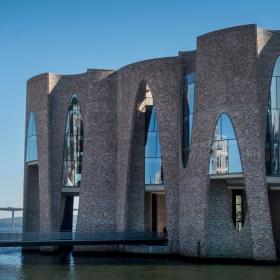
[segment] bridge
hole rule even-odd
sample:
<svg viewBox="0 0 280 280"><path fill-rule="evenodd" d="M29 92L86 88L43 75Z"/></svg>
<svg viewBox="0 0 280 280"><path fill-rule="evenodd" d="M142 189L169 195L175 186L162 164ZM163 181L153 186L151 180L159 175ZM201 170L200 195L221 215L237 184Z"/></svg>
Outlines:
<svg viewBox="0 0 280 280"><path fill-rule="evenodd" d="M12 214L11 219L11 228L13 231L14 227L14 224L15 212L22 211L23 211L23 208L11 207L0 207L0 211L4 211L13 213Z"/></svg>
<svg viewBox="0 0 280 280"><path fill-rule="evenodd" d="M0 232L0 247L7 247L50 246L61 246L84 245L164 245L167 243L167 239L163 233L141 232L137 231L129 232L117 232L108 231L104 232L32 232L21 233L17 232L7 232L9 233Z"/></svg>
<svg viewBox="0 0 280 280"><path fill-rule="evenodd" d="M23 210L23 208L13 207L0 207L0 211L11 212L11 230L14 230L15 226L15 221L14 223L15 217L15 212L22 212ZM74 207L73 212L78 212L78 210L79 209L75 208Z"/></svg>

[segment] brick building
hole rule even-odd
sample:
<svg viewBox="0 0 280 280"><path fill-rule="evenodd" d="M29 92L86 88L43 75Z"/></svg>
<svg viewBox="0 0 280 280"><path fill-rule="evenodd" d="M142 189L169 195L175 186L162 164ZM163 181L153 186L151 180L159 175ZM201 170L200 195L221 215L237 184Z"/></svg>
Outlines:
<svg viewBox="0 0 280 280"><path fill-rule="evenodd" d="M89 69L86 73L75 75L42 74L29 79L27 86L26 124L26 145L24 191L24 228L25 232L72 230L73 208L74 197L79 197L77 231L162 231L166 227L168 234L168 252L195 257L240 258L260 260L275 260L280 252L280 101L280 31L263 30L255 25L246 25L212 32L197 38L197 50L180 52L178 56L137 62L115 71Z"/></svg>

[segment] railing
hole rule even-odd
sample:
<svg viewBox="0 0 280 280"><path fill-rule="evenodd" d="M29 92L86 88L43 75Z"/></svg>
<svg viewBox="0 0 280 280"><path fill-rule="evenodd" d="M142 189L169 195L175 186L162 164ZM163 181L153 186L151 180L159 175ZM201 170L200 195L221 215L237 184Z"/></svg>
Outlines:
<svg viewBox="0 0 280 280"><path fill-rule="evenodd" d="M43 246L61 244L73 245L77 244L90 245L113 244L151 244L162 243L166 242L166 236L162 233L153 232L127 231L118 231L114 232L110 231L105 231L101 232L27 232L23 233L15 232L3 233L5 232L0 233L0 246L23 246L38 245Z"/></svg>
<svg viewBox="0 0 280 280"><path fill-rule="evenodd" d="M23 208L13 207L0 207L0 211L12 212L10 213L12 213L11 218L11 230L14 230L15 225L14 221L15 217L15 212L22 211L23 211Z"/></svg>

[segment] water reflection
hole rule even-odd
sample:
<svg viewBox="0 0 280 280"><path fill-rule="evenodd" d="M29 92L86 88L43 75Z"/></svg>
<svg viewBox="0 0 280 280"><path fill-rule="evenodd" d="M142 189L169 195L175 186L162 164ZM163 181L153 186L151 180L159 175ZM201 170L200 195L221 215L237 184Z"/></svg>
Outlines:
<svg viewBox="0 0 280 280"><path fill-rule="evenodd" d="M239 280L252 280L269 280L280 279L280 266L232 265L197 265L175 260L142 258L128 258L76 256L69 254L50 255L28 254L22 255L20 249L0 249L0 279L6 280L15 279L38 279L42 280L49 279L55 280L70 279L79 279L126 280L130 279L137 280L144 280L148 279L159 280L189 279L194 280L216 279Z"/></svg>

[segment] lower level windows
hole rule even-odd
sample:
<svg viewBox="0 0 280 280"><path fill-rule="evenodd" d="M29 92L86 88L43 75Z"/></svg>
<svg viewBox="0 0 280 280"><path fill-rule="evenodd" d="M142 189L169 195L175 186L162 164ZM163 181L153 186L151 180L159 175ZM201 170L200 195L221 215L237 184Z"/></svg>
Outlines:
<svg viewBox="0 0 280 280"><path fill-rule="evenodd" d="M232 190L232 216L235 227L238 231L241 231L244 224L245 211L245 191L241 190Z"/></svg>

